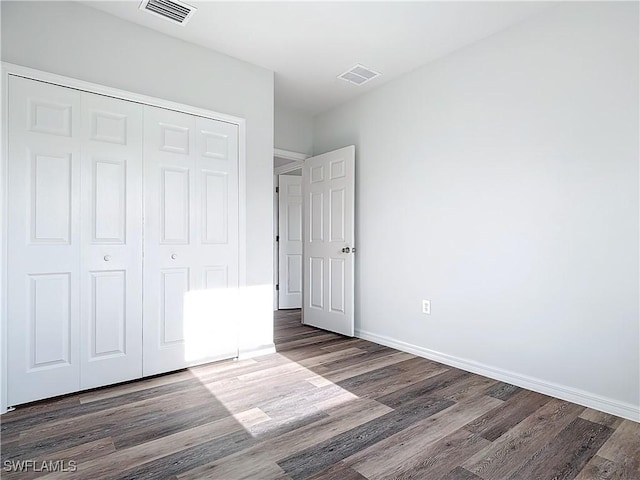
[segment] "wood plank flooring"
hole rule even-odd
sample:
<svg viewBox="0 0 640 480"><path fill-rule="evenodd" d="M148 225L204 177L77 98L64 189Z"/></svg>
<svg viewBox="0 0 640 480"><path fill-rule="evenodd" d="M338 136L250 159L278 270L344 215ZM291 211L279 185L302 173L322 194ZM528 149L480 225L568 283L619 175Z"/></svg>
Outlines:
<svg viewBox="0 0 640 480"><path fill-rule="evenodd" d="M1 416L1 478L122 479L275 479L355 480L370 479L483 480L513 479L640 480L640 424L496 381L358 339L347 338L301 325L299 311L277 312L275 335L278 353L248 360L219 362L153 378L28 405ZM21 465L24 471L8 471Z"/></svg>

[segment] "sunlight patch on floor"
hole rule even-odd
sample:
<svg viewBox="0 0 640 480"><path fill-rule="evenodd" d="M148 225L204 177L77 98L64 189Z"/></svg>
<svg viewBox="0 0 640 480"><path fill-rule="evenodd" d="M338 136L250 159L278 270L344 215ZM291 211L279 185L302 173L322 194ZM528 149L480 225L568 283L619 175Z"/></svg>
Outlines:
<svg viewBox="0 0 640 480"><path fill-rule="evenodd" d="M282 354L271 354L259 360L251 359L241 361L227 362L198 367L191 370L192 374L213 397L232 414L248 433L255 437L262 437L267 433L287 425L291 421L302 422L323 412L331 417L333 412L360 398L312 370L312 366L306 367ZM263 405L249 405L251 396L268 387L263 383L267 377L271 381L277 377L279 386L290 385L293 393L289 395L280 393L274 395L273 402L283 402L282 411L270 415L263 410ZM324 355L317 355L317 364L312 357L302 360L317 366L321 365ZM258 363L264 366L258 371L246 371L245 367L250 368ZM310 397L318 394L319 389L327 394L320 394L320 398L314 397L312 406ZM301 384L309 387L300 389ZM234 369L239 373L234 375Z"/></svg>

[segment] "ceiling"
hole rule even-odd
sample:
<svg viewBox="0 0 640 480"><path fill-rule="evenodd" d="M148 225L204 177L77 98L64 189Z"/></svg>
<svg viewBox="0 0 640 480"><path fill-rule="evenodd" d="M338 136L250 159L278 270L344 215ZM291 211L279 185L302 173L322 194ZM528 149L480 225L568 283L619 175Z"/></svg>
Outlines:
<svg viewBox="0 0 640 480"><path fill-rule="evenodd" d="M139 0L129 1L87 1L83 3L130 21L263 67L275 72L275 101L278 106L314 115L340 104L431 61L513 25L551 5L543 2L452 2L218 2L186 1L199 9L186 26L177 25L139 10ZM383 75L359 87L335 77L359 62Z"/></svg>

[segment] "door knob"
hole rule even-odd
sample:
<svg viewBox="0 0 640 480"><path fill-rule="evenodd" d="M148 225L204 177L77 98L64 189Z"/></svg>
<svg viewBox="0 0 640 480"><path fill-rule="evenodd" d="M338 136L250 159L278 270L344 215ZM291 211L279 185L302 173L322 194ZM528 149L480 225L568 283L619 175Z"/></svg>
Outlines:
<svg viewBox="0 0 640 480"><path fill-rule="evenodd" d="M172 253L170 258L173 260L177 259L177 254L174 253L173 255Z"/></svg>
<svg viewBox="0 0 640 480"><path fill-rule="evenodd" d="M351 251L349 247L345 247L343 248L342 249L342 253L350 253L350 251Z"/></svg>
<svg viewBox="0 0 640 480"><path fill-rule="evenodd" d="M105 262L109 262L111 260L111 256L109 255L105 255L103 258Z"/></svg>

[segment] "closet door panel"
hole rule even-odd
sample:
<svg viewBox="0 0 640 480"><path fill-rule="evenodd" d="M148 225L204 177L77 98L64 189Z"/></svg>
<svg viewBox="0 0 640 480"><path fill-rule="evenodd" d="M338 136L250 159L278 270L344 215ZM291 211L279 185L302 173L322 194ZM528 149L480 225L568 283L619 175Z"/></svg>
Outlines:
<svg viewBox="0 0 640 480"><path fill-rule="evenodd" d="M195 146L195 121L193 116L152 107L145 106L144 153L145 229L144 306L144 355L143 368L145 376L186 367L184 333L185 305L189 290L195 287L190 266L198 260L194 242L195 222L193 207L195 201L194 180L194 163L191 153Z"/></svg>
<svg viewBox="0 0 640 480"><path fill-rule="evenodd" d="M142 230L142 137L143 107L135 103L88 93L82 93L82 196L81 219L82 230L81 253L81 388L92 388L142 377Z"/></svg>
<svg viewBox="0 0 640 480"><path fill-rule="evenodd" d="M196 144L195 159L197 204L197 238L201 261L191 266L199 283L198 292L191 292L191 299L187 306L189 312L186 324L186 357L188 361L210 358L229 358L237 355L239 333L238 328L239 299L238 280L238 126L197 116L196 121Z"/></svg>
<svg viewBox="0 0 640 480"><path fill-rule="evenodd" d="M144 344L144 375L150 375L218 359L234 357L237 353L237 323L235 319L237 291L237 215L237 126L152 107L145 107L144 163L145 201Z"/></svg>
<svg viewBox="0 0 640 480"><path fill-rule="evenodd" d="M17 77L10 76L8 87L9 130L7 246L8 250L7 298L8 318L8 404L15 405L78 390L80 370L79 343L79 259L80 225L79 219L81 158L79 145L80 129L80 94L76 91Z"/></svg>

